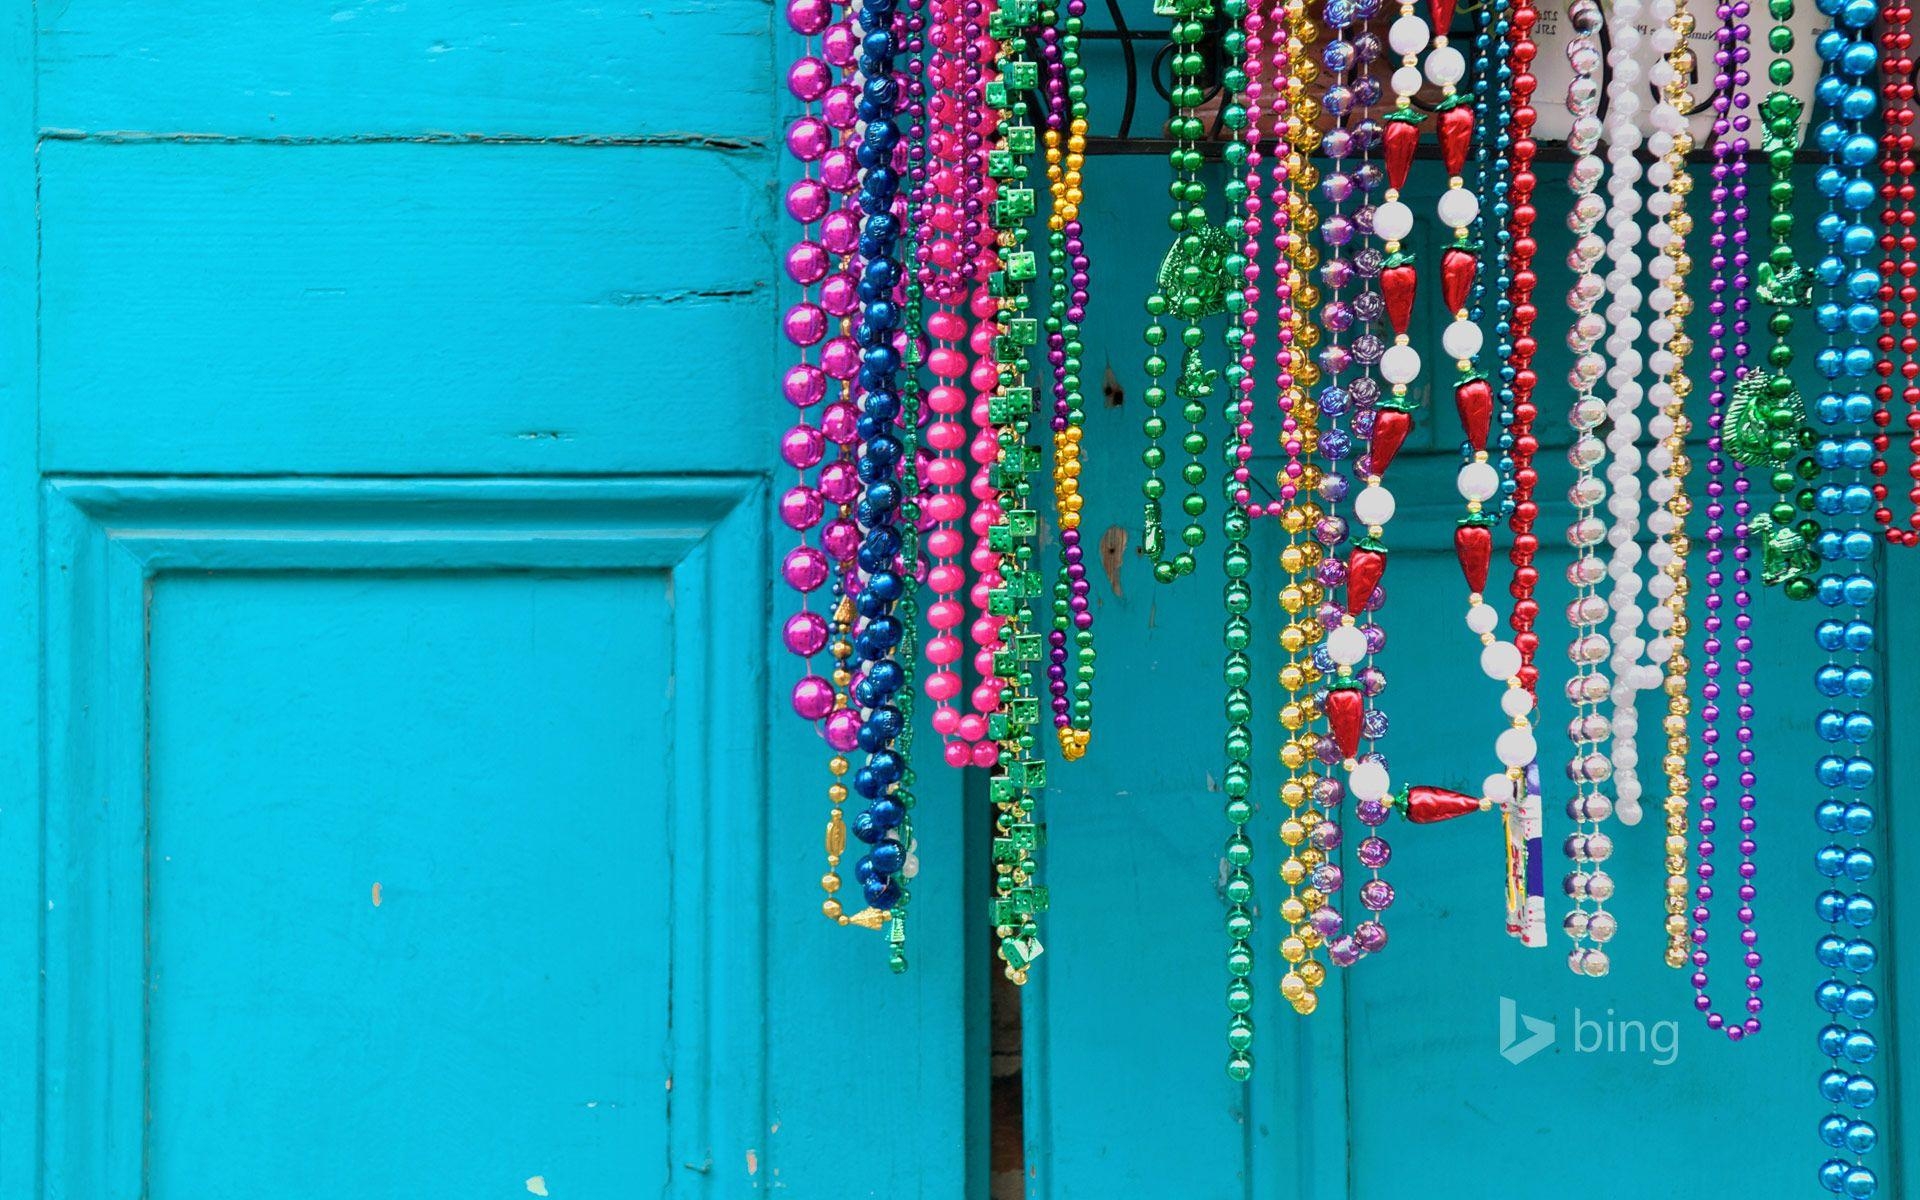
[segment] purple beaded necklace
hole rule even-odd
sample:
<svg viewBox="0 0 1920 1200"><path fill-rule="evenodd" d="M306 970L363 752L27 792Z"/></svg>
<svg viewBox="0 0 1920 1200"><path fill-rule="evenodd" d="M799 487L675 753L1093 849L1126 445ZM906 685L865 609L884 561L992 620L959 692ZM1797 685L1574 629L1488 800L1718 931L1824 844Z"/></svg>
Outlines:
<svg viewBox="0 0 1920 1200"><path fill-rule="evenodd" d="M1049 236L1050 300L1047 345L1054 403L1050 425L1054 438L1056 508L1060 541L1060 571L1055 585L1053 626L1049 633L1048 684L1052 718L1065 758L1072 760L1084 754L1091 717L1090 696L1073 688L1070 669L1090 688L1093 658L1091 631L1093 622L1078 514L1079 431L1083 424L1080 330L1088 297L1090 261L1086 254L1075 194L1079 191L1085 102L1070 98L1070 75L1079 72L1078 27L1085 8L1084 0L1068 0L1066 11L1070 31L1064 39L1060 28L1050 25L1041 30L1041 67L1046 89L1045 114L1050 152L1063 149L1065 168L1053 161L1047 166L1056 215L1069 214Z"/></svg>
<svg viewBox="0 0 1920 1200"><path fill-rule="evenodd" d="M1702 792L1696 849L1698 858L1690 958L1696 1009L1706 1015L1707 1024L1736 1042L1760 1029L1760 957L1753 923L1754 785L1750 551L1747 543L1750 483L1745 467L1724 453L1721 435L1731 388L1748 374L1748 243L1745 173L1750 123L1747 62L1749 0L1732 0L1717 6L1722 27L1716 32L1711 259L1709 439L1704 660ZM1708 924L1714 892L1717 815L1721 787L1726 559L1731 534L1736 763L1739 798L1739 939L1744 949L1746 1016L1730 1019L1715 1008L1709 993ZM1728 474L1731 478L1733 527L1726 527Z"/></svg>
<svg viewBox="0 0 1920 1200"><path fill-rule="evenodd" d="M1355 77L1352 88L1356 111L1345 153L1358 155L1358 161L1346 175L1351 196L1357 202L1346 241L1355 293L1346 309L1354 335L1346 352L1356 372L1339 402L1349 416L1345 448L1352 457L1354 474L1362 479L1372 471L1365 451L1383 393L1377 365L1387 346L1375 329L1387 310L1378 282L1385 260L1373 231L1374 194L1385 182L1384 171L1372 157L1381 144L1381 126L1367 112L1381 97L1381 88L1370 67L1384 51L1378 33L1363 28L1352 37ZM1368 917L1328 943L1329 960L1342 968L1386 947L1387 931L1379 917L1394 901L1394 889L1380 874L1391 858L1391 847L1379 831L1391 809L1384 799L1357 802L1354 813L1366 830L1354 853L1367 874L1357 893ZM1387 680L1373 660L1385 647L1385 630L1376 620L1386 592L1378 586L1360 614L1368 654L1356 673L1365 702L1362 720L1363 760L1388 765L1377 743L1387 732L1386 714L1375 703ZM1341 832L1335 818L1345 797L1337 780L1328 779L1322 797L1336 843ZM1379 5L1362 2L1354 13L1357 22L1369 21ZM1341 582L1345 583L1345 562L1337 561ZM1342 491L1351 483L1342 477Z"/></svg>

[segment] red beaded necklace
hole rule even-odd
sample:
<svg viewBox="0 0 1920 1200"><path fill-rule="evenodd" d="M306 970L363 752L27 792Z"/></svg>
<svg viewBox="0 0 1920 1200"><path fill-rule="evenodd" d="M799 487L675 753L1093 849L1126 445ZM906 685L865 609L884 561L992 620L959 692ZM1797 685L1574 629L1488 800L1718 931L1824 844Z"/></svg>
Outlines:
<svg viewBox="0 0 1920 1200"><path fill-rule="evenodd" d="M1920 377L1920 337L1914 332L1920 316L1915 304L1920 295L1915 276L1920 263L1914 252L1920 243L1915 231L1915 119L1911 21L1913 8L1900 0L1892 0L1882 12L1884 127L1881 164L1883 201L1879 300L1882 308L1876 399L1872 493L1876 504L1874 516L1890 542L1911 547L1920 541ZM1886 481L1896 366L1901 379L1899 387L1907 413L1911 513L1903 530L1896 525Z"/></svg>

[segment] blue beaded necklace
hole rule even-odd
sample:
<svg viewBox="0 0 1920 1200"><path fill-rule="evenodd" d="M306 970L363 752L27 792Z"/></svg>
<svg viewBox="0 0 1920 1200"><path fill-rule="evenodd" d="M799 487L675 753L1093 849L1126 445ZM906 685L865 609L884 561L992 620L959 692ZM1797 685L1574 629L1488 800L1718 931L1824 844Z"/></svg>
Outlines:
<svg viewBox="0 0 1920 1200"><path fill-rule="evenodd" d="M898 474L902 463L911 461L911 449L897 434L904 407L899 377L902 361L893 339L903 317L894 292L902 274L901 223L892 208L901 182L892 160L900 134L895 113L901 82L894 76L898 47L893 29L896 0L867 0L860 11L862 87L857 105L862 124L858 161L864 170L858 200L863 219L859 248L863 262L858 288L861 304L855 338L862 358L857 379L862 390L858 471L864 490L855 513L864 532L857 558L866 577L856 602L863 624L854 637L855 658L864 672L853 694L864 713L858 741L868 760L854 772L854 787L868 805L852 822L855 835L871 847L855 867L867 901L875 910L890 911L903 897L896 876L904 865L905 848L895 834L906 818L906 757L894 746L905 727L904 714L894 701L908 683L909 661L900 654L907 626L895 609L907 590L898 566L905 542L899 525L906 489Z"/></svg>
<svg viewBox="0 0 1920 1200"><path fill-rule="evenodd" d="M1864 659L1874 644L1873 493L1866 472L1873 460L1871 379L1877 360L1869 342L1879 327L1878 272L1868 264L1877 236L1862 218L1877 202L1877 190L1865 171L1877 159L1877 143L1864 125L1875 114L1877 95L1869 79L1879 58L1868 33L1877 14L1873 0L1821 0L1820 10L1832 20L1816 44L1824 68L1815 99L1827 111L1813 138L1825 158L1815 181L1828 206L1817 228L1824 250L1815 275L1824 292L1815 314L1827 342L1815 360L1824 383L1813 412L1824 432L1814 452L1826 475L1814 494L1826 527L1817 543L1822 564L1815 593L1825 612L1816 627L1816 642L1826 659L1814 678L1823 706L1815 727L1825 746L1815 765L1821 794L1815 822L1827 839L1816 853L1816 866L1828 883L1816 907L1831 929L1816 942L1816 957L1825 974L1815 996L1828 1021L1817 1038L1828 1063L1819 1078L1819 1092L1831 1108L1817 1128L1828 1154L1818 1176L1825 1189L1860 1200L1877 1194L1877 1176L1862 1160L1878 1143L1877 1128L1860 1114L1876 1100L1877 1086L1861 1069L1877 1055L1877 1040L1863 1024L1877 1010L1878 996L1868 978L1877 964L1877 948L1865 935L1877 915L1875 902L1860 889L1875 871L1874 853L1861 843L1873 831L1877 818L1867 796L1876 775L1867 753L1876 729L1870 709L1874 678Z"/></svg>

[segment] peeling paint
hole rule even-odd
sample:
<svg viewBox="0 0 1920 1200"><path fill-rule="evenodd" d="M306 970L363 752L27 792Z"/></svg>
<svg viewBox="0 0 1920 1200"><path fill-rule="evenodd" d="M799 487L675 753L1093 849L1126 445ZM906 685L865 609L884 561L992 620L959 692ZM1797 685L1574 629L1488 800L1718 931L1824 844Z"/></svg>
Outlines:
<svg viewBox="0 0 1920 1200"><path fill-rule="evenodd" d="M371 902L373 906L377 908L381 906L383 901L383 889L382 885L379 881L375 881L371 887Z"/></svg>
<svg viewBox="0 0 1920 1200"><path fill-rule="evenodd" d="M757 1174L758 1166L758 1162L757 1155L754 1149L750 1148L745 1153L748 1174L751 1176Z"/></svg>
<svg viewBox="0 0 1920 1200"><path fill-rule="evenodd" d="M1124 554L1129 540L1127 530L1119 525L1113 525L1102 533L1099 543L1099 553L1103 570L1116 597L1123 596L1120 575Z"/></svg>
<svg viewBox="0 0 1920 1200"><path fill-rule="evenodd" d="M525 1185L527 1192L533 1195L541 1197L548 1197L549 1193L544 1176L536 1175L527 1179Z"/></svg>

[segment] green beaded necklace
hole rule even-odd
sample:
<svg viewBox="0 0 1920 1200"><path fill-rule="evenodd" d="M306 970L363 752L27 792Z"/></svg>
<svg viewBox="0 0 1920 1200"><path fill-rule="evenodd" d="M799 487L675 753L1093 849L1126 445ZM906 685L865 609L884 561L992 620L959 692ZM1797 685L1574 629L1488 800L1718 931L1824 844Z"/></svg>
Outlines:
<svg viewBox="0 0 1920 1200"><path fill-rule="evenodd" d="M1769 171L1769 254L1756 272L1755 296L1775 307L1768 321L1767 371L1753 371L1735 384L1721 431L1722 442L1740 463L1771 467L1769 481L1778 498L1769 510L1750 519L1747 530L1760 549L1762 582L1781 585L1789 598L1804 599L1814 594L1819 524L1811 515L1815 499L1809 485L1820 470L1810 451L1816 436L1807 423L1804 404L1788 373L1792 362L1793 309L1807 307L1811 300L1811 276L1798 262L1790 243L1795 225L1792 172L1804 103L1791 92L1794 0L1769 0L1768 10L1775 23L1768 32L1768 46L1775 56L1768 65L1767 77L1772 89L1759 107Z"/></svg>
<svg viewBox="0 0 1920 1200"><path fill-rule="evenodd" d="M1207 474L1202 458L1209 442L1202 426L1208 414L1207 400L1220 373L1206 369L1200 352L1206 335L1197 323L1204 317L1226 311L1226 258L1238 248L1223 228L1210 225L1205 208L1206 185L1197 177L1204 161L1199 145L1205 129L1197 110L1205 96L1200 77L1205 61L1199 48L1214 0L1155 0L1154 13L1173 18L1170 98L1175 110L1168 127L1175 144L1168 157L1174 173L1169 192L1175 206L1167 221L1177 240L1163 262L1146 305L1149 320L1143 335L1149 351L1145 366L1150 379L1144 398L1150 412L1143 424L1148 444L1141 457L1149 473L1142 486L1145 497L1144 548L1159 582L1169 582L1195 570L1194 550L1205 540L1206 496L1199 490ZM1171 316L1181 321L1181 359L1171 392L1181 401L1181 417L1189 424L1181 445L1187 457L1179 473L1188 490L1179 505L1188 522L1179 534L1182 547L1168 557L1163 514L1165 452L1160 443L1168 425L1161 413L1169 394L1162 382L1172 365L1164 352L1169 332L1163 318Z"/></svg>
<svg viewBox="0 0 1920 1200"><path fill-rule="evenodd" d="M1038 521L1032 506L1032 476L1040 467L1041 447L1028 443L1035 409L1033 389L1027 384L1028 357L1038 340L1038 323L1030 316L1026 282L1035 277L1033 254L1027 248L1027 218L1035 212L1034 195L1027 185L1028 161L1037 146L1025 96L1038 84L1038 64L1029 58L1028 29L1054 15L1031 0L999 0L988 31L999 44L999 78L986 86L986 101L1002 115L988 167L1000 190L990 214L1000 247L1000 265L989 285L999 304L993 354L998 367L998 386L990 402L991 418L1000 426L998 458L990 481L1003 498L1002 516L989 531L990 543L1006 557L1002 584L989 595L990 612L1007 617L1003 648L994 653L993 675L1003 682L1003 707L990 718L990 735L1000 744L999 761L988 786L997 817L992 848L995 876L992 912L999 953L1010 980L1021 985L1041 951L1036 917L1047 906L1046 890L1038 885L1034 855L1039 846L1038 791L1045 786L1045 760L1035 749L1040 703L1032 688L1032 667L1042 656L1042 636L1034 630L1033 602L1040 592L1035 562Z"/></svg>
<svg viewBox="0 0 1920 1200"><path fill-rule="evenodd" d="M1224 665L1226 731L1223 746L1227 762L1223 773L1224 813L1230 828L1223 852L1230 872L1226 881L1228 950L1229 1076L1239 1081L1252 1073L1252 952L1253 845L1246 828L1252 814L1252 661L1246 649L1252 642L1249 532L1252 523L1246 507L1236 501L1240 440L1237 433L1227 439L1221 477L1224 489L1224 640L1227 652ZM1248 146L1241 135L1247 124L1244 18L1248 0L1223 0L1222 10L1231 23L1222 40L1229 60L1222 79L1225 92L1220 118L1229 133L1223 151L1229 177L1222 191L1227 210L1222 230L1229 249L1222 259L1226 285L1220 305L1229 316L1225 329L1227 397L1239 397L1248 372L1242 361L1243 315L1247 309L1244 205L1248 194Z"/></svg>

